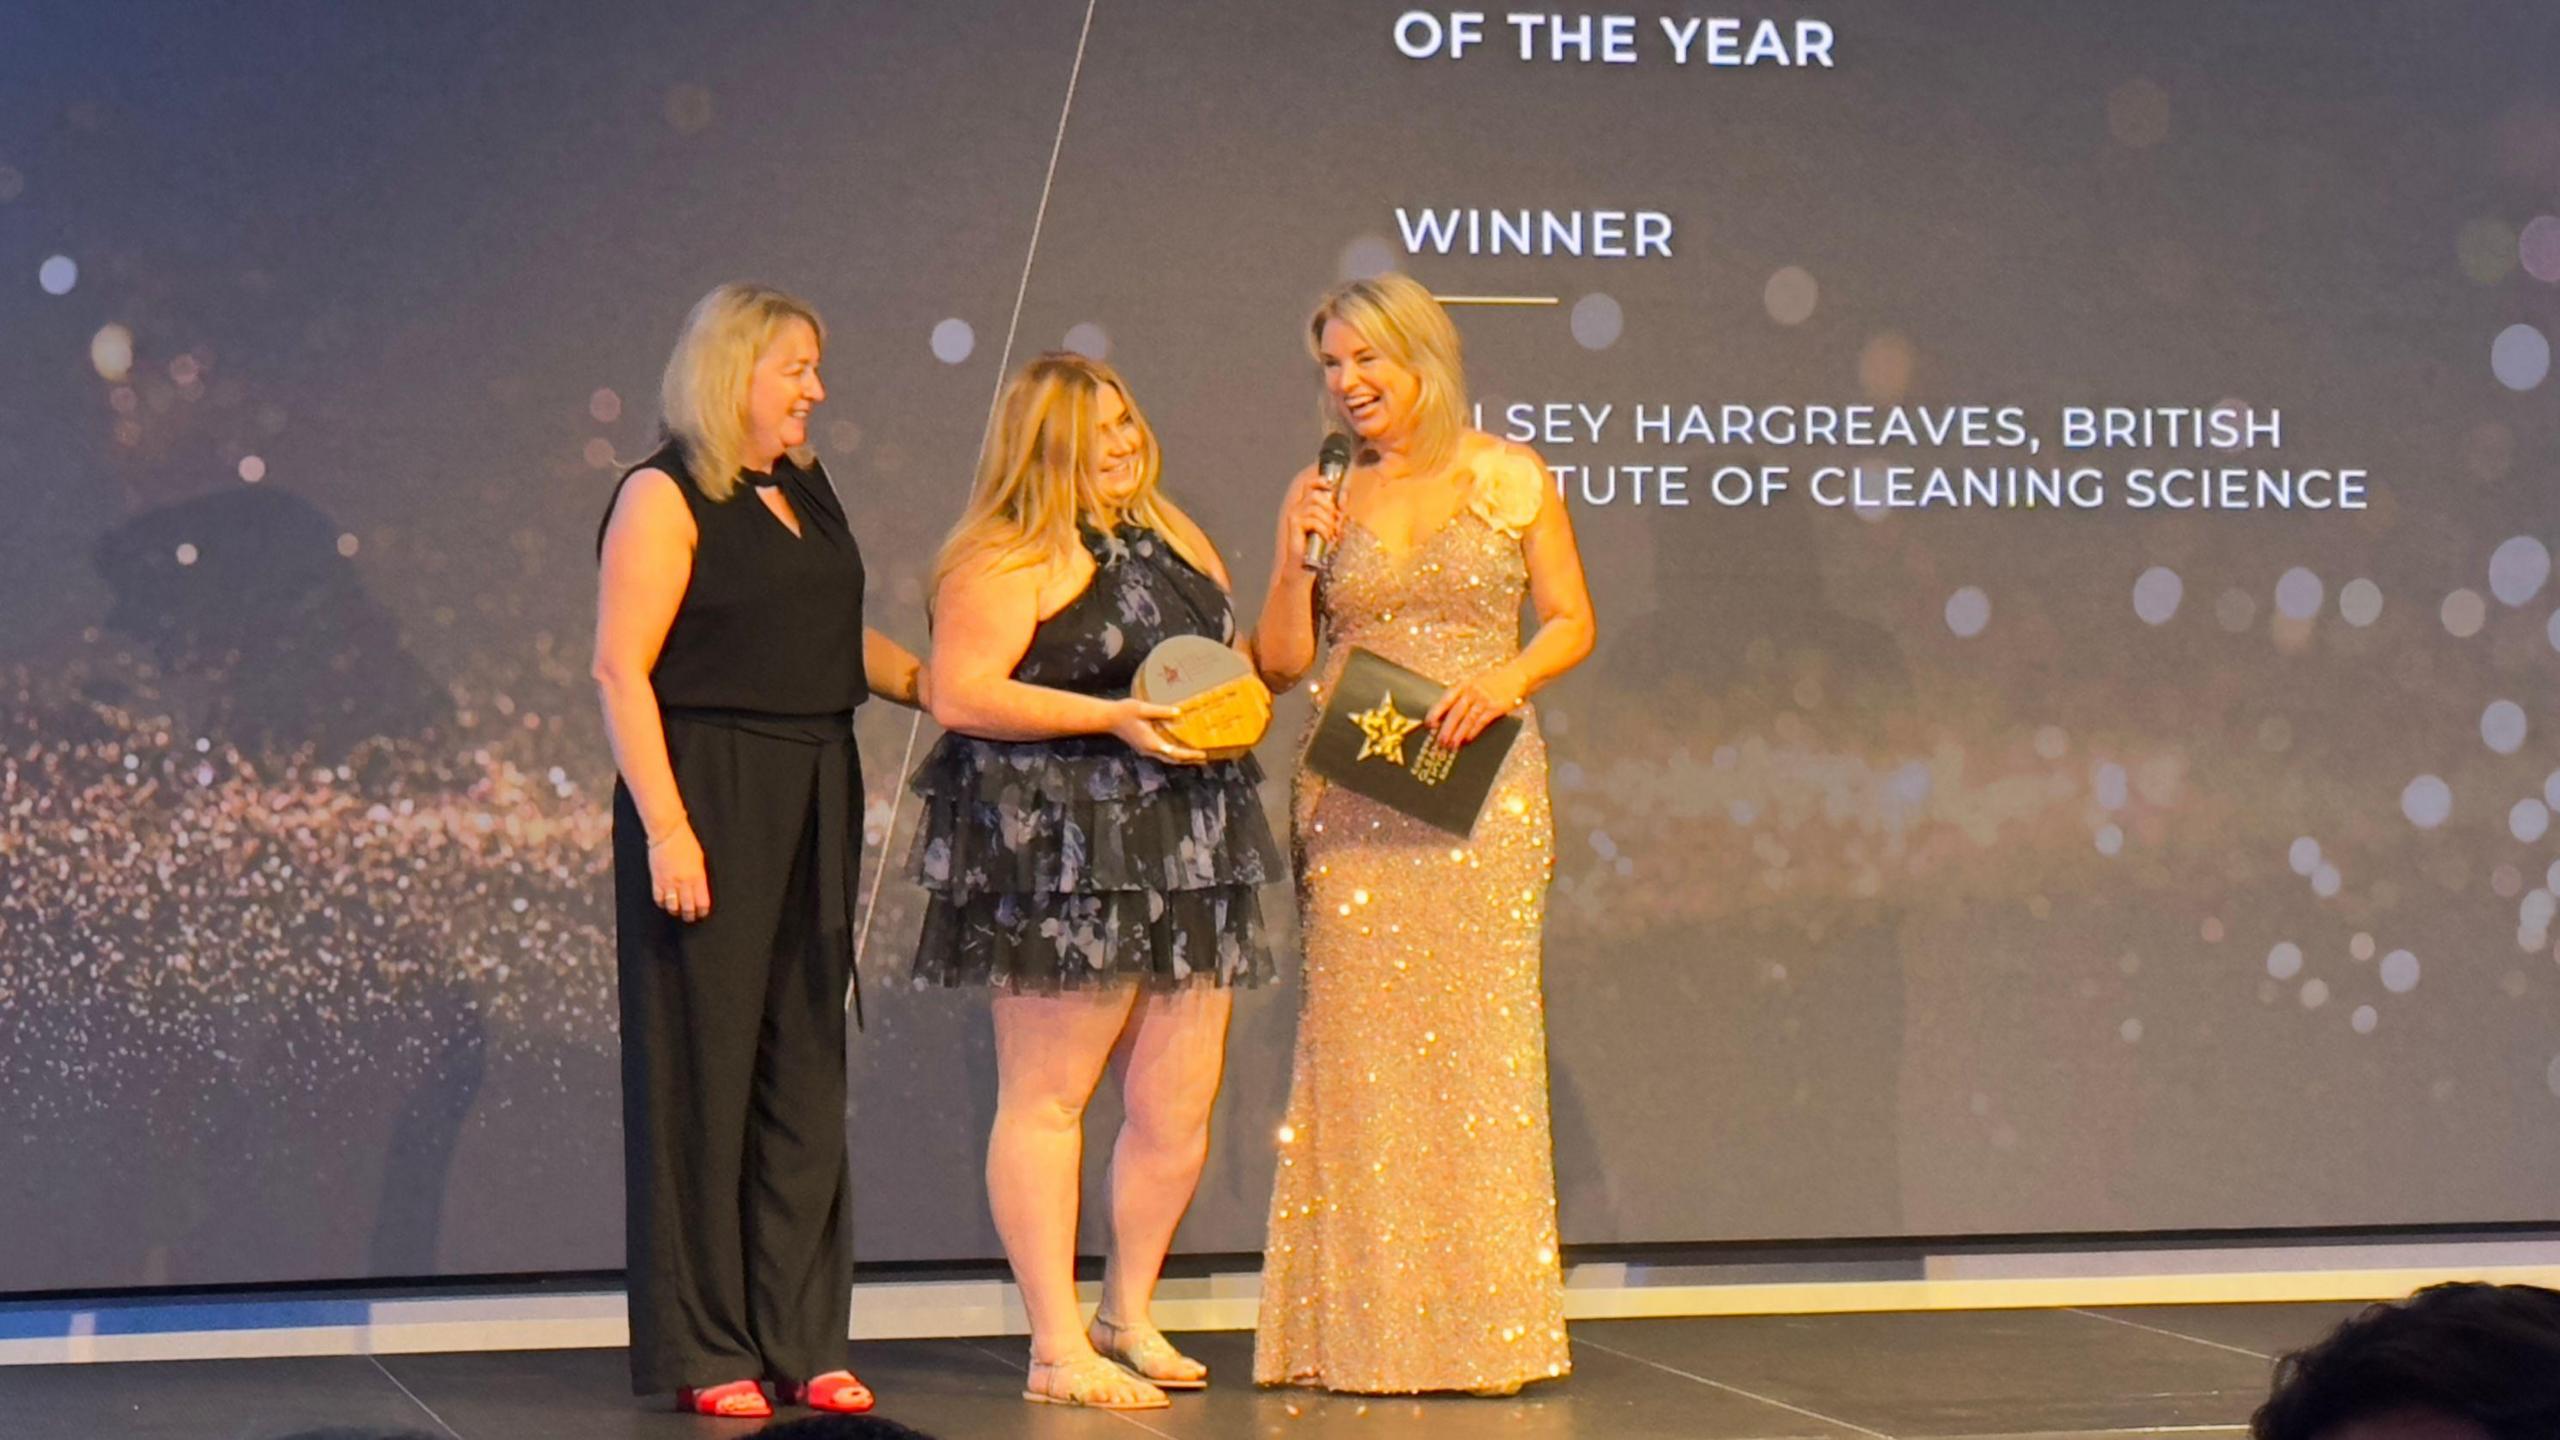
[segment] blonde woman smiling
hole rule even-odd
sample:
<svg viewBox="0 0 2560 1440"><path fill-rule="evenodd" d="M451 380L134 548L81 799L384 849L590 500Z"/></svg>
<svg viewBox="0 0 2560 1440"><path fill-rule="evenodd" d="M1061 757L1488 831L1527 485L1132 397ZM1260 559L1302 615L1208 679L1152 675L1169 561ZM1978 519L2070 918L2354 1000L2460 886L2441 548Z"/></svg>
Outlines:
<svg viewBox="0 0 2560 1440"><path fill-rule="evenodd" d="M667 443L619 482L603 530L594 671L616 764L614 858L625 1130L631 1371L638 1393L677 1392L679 1406L707 1415L754 1418L772 1413L760 1381L775 1381L784 1398L826 1411L869 1410L872 1393L844 1367L850 1287L844 1002L863 798L851 711L872 693L917 705L923 674L915 657L864 624L862 558L827 478L807 449L808 415L822 400L823 325L808 305L764 286L722 285L694 307L667 367L661 395Z"/></svg>
<svg viewBox="0 0 2560 1440"><path fill-rule="evenodd" d="M1470 745L1504 714L1526 714L1471 834L1458 844L1449 834L1299 767L1294 814L1304 968L1293 1077L1268 1236L1256 1355L1256 1380L1374 1393L1458 1390L1503 1394L1570 1369L1560 1285L1542 994L1543 911L1553 852L1545 748L1527 699L1590 653L1595 624L1570 519L1537 455L1469 428L1459 337L1443 307L1416 281L1393 274L1345 284L1323 298L1306 329L1329 421L1355 438L1357 457L1336 498L1302 472L1287 498L1255 652L1274 689L1317 669L1328 694L1353 648L1364 648L1448 687L1420 722L1446 747ZM1335 542L1321 575L1304 564L1309 533ZM1524 643L1524 603L1539 619Z"/></svg>
<svg viewBox="0 0 2560 1440"><path fill-rule="evenodd" d="M1279 858L1255 791L1261 774L1250 757L1210 762L1161 728L1175 712L1130 696L1141 662L1158 642L1188 634L1236 644L1226 569L1207 539L1158 486L1158 447L1125 382L1109 366L1071 354L1045 354L1009 381L981 459L972 499L936 565L933 715L949 730L913 782L925 805L911 866L931 897L915 961L918 983L991 988L999 1096L986 1166L991 1208L1032 1324L1028 1400L1116 1409L1163 1407L1166 1389L1205 1386L1206 1368L1177 1351L1153 1325L1150 1308L1159 1270L1200 1175L1223 1062L1232 987L1260 982L1271 970L1256 888L1279 874ZM1073 1287L1083 1111L1115 1049L1125 1047L1124 1118L1111 1158L1111 1247L1099 1313L1084 1327Z"/></svg>

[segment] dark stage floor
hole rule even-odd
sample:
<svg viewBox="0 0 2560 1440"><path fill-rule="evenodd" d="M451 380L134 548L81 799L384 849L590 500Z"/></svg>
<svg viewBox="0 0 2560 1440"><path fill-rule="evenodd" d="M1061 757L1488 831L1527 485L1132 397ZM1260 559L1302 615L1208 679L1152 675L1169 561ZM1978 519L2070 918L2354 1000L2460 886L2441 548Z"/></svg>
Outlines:
<svg viewBox="0 0 2560 1440"><path fill-rule="evenodd" d="M1362 1399L1252 1389L1247 1334L1184 1337L1224 1382L1167 1410L1120 1417L1020 1403L1020 1339L894 1342L858 1346L857 1367L883 1396L882 1412L946 1440L1012 1440L1016 1437L1283 1437L1318 1440L1357 1436L1522 1440L1859 1436L1959 1440L2238 1434L2265 1393L2271 1357L2320 1335L2357 1306L2269 1305L1590 1322L1574 1326L1575 1377L1510 1399ZM574 1351L0 1368L0 1435L69 1440L259 1440L326 1424L407 1427L460 1440L744 1436L757 1428L642 1410L625 1395L621 1351Z"/></svg>

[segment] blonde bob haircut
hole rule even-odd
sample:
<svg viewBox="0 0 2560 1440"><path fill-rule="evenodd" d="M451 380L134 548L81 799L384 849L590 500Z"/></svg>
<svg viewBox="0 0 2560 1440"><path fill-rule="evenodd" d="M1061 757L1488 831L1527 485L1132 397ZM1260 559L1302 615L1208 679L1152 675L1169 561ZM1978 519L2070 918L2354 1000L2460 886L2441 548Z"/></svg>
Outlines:
<svg viewBox="0 0 2560 1440"><path fill-rule="evenodd" d="M825 324L809 305L778 289L753 283L728 283L711 290L691 310L665 370L661 387L662 426L680 448L694 484L711 501L724 502L737 492L748 448L747 403L756 363L794 321L807 323L824 352ZM811 464L812 454L804 447L790 452L794 464Z"/></svg>
<svg viewBox="0 0 2560 1440"><path fill-rule="evenodd" d="M1309 351L1321 364L1323 334L1327 323L1338 321L1359 333L1386 358L1416 373L1420 383L1410 455L1418 470L1436 469L1451 459L1468 424L1468 403L1460 337L1447 311L1424 285L1401 273L1386 273L1373 278L1347 281L1323 295L1307 327ZM1323 418L1330 428L1357 434L1328 387L1322 401Z"/></svg>
<svg viewBox="0 0 2560 1440"><path fill-rule="evenodd" d="M931 575L935 592L956 569L979 564L998 570L1053 561L1078 550L1080 520L1104 527L1127 520L1153 530L1185 560L1205 573L1214 573L1208 556L1198 553L1189 525L1174 523L1182 514L1158 488L1162 452L1124 379L1108 364L1071 351L1040 354L1006 383L982 449L971 494L962 515L939 552ZM1118 394L1136 426L1140 442L1138 487L1116 510L1102 499L1094 476L1100 459L1095 449L1099 398L1106 387Z"/></svg>

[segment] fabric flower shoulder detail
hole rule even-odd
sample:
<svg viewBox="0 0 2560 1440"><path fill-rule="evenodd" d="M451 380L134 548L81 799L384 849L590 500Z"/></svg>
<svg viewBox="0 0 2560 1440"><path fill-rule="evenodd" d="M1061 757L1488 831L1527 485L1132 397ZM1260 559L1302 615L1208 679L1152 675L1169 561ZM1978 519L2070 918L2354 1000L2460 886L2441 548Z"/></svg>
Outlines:
<svg viewBox="0 0 2560 1440"><path fill-rule="evenodd" d="M1538 514L1549 472L1528 452L1511 447L1479 463L1468 503L1470 509L1491 528L1512 539L1520 538Z"/></svg>

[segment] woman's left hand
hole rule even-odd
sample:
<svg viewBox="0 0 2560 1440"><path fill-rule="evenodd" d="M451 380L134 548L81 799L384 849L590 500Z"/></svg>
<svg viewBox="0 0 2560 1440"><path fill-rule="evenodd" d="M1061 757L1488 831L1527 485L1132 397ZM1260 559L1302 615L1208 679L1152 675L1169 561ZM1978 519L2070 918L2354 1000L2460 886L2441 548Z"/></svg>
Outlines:
<svg viewBox="0 0 2560 1440"><path fill-rule="evenodd" d="M1489 668L1451 687L1427 713L1423 723L1434 728L1438 742L1453 749L1471 742L1495 721L1519 707L1525 699L1525 686L1510 665Z"/></svg>

